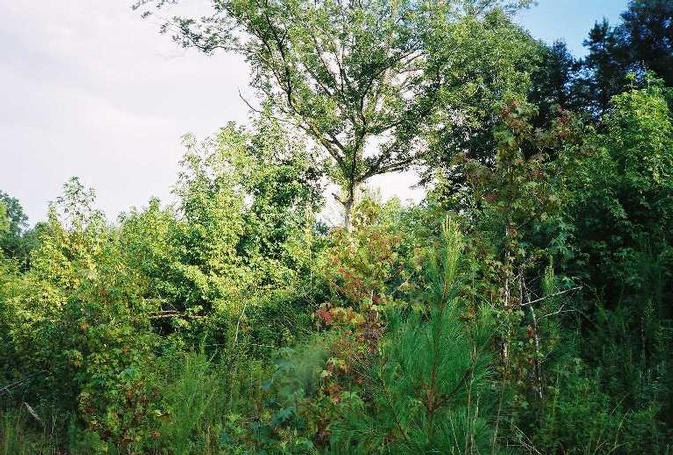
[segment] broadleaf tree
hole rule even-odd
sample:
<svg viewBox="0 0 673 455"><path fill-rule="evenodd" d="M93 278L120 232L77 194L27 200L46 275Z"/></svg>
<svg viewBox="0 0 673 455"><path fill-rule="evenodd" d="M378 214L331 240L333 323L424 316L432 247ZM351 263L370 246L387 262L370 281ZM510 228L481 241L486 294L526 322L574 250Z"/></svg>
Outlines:
<svg viewBox="0 0 673 455"><path fill-rule="evenodd" d="M359 185L373 176L407 169L415 163L423 150L424 131L432 122L425 121L439 104L439 91L445 86L442 69L451 63L434 55L432 42L447 25L468 17L479 17L494 9L512 10L527 5L529 1L473 0L422 1L414 0L321 0L313 1L287 0L214 0L209 15L201 18L175 17L163 24L162 31L169 33L183 46L195 48L207 54L220 50L241 53L252 68L251 86L272 106L275 115L292 122L302 130L331 157L328 175L341 187L341 195L336 195L344 209L344 225L349 229L351 212ZM133 6L147 16L176 0L140 0Z"/></svg>

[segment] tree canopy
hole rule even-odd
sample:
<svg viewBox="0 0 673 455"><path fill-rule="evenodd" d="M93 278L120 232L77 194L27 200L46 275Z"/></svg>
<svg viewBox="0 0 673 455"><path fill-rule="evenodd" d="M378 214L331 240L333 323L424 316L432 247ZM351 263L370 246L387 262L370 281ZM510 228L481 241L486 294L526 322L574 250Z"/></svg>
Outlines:
<svg viewBox="0 0 673 455"><path fill-rule="evenodd" d="M272 107L273 114L295 123L331 157L327 173L343 190L336 198L344 205L345 225L350 226L350 213L359 186L372 176L406 169L419 162L432 122L428 121L438 109L461 109L446 104L465 81L467 71L461 64L478 61L467 53L469 47L453 41L471 41L465 30L501 8L513 10L529 2L471 1L450 1L444 2L405 0L352 2L328 0L318 2L272 1L257 2L235 1L215 2L211 15L198 19L176 17L161 28L185 47L194 47L210 55L218 50L234 51L243 55L251 67L252 85ZM142 1L134 5L146 15L170 2L161 1ZM478 41L472 37L473 46L478 46Z"/></svg>

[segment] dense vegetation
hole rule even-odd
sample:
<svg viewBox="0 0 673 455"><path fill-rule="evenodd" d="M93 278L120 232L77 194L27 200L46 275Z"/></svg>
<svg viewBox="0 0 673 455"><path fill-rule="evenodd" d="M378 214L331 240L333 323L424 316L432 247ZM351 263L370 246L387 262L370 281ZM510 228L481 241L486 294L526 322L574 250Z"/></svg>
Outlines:
<svg viewBox="0 0 673 455"><path fill-rule="evenodd" d="M51 205L48 219L30 228L18 200L0 193L0 454L510 454L671 454L673 447L673 91L673 4L668 0L633 0L617 26L598 22L586 41L588 56L578 60L559 42L547 47L516 25L511 15L530 2L463 1L218 0L201 19L175 17L162 27L181 44L211 54L221 50L241 52L252 67L252 83L263 101L250 126L229 125L206 141L187 136L172 206L153 199L144 208L132 208L112 223L95 207L95 193L73 177ZM420 172L428 194L420 205L383 202L365 184L371 176L412 167ZM329 182L337 185L345 220L337 227L321 222ZM146 0L135 5L146 17L175 2Z"/></svg>

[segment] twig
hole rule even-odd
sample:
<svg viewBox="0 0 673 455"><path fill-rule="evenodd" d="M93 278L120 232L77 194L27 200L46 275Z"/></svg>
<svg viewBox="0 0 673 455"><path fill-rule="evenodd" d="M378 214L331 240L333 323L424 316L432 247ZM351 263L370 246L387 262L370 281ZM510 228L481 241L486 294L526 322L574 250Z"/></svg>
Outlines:
<svg viewBox="0 0 673 455"><path fill-rule="evenodd" d="M234 340L233 343L233 347L235 347L236 346L241 322L245 314L245 311L247 307L249 301L250 300L246 299L245 303L237 322Z"/></svg>
<svg viewBox="0 0 673 455"><path fill-rule="evenodd" d="M201 315L190 315L183 313L181 313L175 310L165 310L163 311L159 311L152 313L147 317L150 319L163 319L175 317L178 317L194 319L200 319L205 317Z"/></svg>
<svg viewBox="0 0 673 455"><path fill-rule="evenodd" d="M25 402L23 403L30 414L44 427L45 427L45 425L43 421L33 409L27 402Z"/></svg>
<svg viewBox="0 0 673 455"><path fill-rule="evenodd" d="M576 287L570 288L556 293L541 297L531 301L525 303L521 303L517 305L521 307L526 306L527 306L543 301L549 298L556 297L567 293L573 291L582 289L582 286L578 286Z"/></svg>
<svg viewBox="0 0 673 455"><path fill-rule="evenodd" d="M40 373L34 373L24 378L0 387L0 392L12 393L11 392L11 390L19 387L30 379L38 375Z"/></svg>

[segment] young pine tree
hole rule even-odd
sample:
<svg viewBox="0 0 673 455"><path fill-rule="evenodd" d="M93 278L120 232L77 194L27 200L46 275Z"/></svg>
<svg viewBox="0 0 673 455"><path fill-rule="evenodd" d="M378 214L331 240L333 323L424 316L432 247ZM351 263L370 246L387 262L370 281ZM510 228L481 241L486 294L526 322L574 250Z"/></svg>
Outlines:
<svg viewBox="0 0 673 455"><path fill-rule="evenodd" d="M391 314L388 336L383 344L379 363L372 373L372 396L362 398L353 394L345 394L342 403L343 419L333 425L332 452L337 453L392 453L399 454L432 453L461 454L484 453L490 450L493 432L484 413L485 405L489 400L484 399L488 357L483 350L486 326L475 323L465 323L464 309L461 305L461 293L464 275L461 271L463 240L455 225L449 220L443 226L441 246L428 249L426 268L427 288L424 294L425 305L423 310L415 312L407 317L401 314Z"/></svg>

